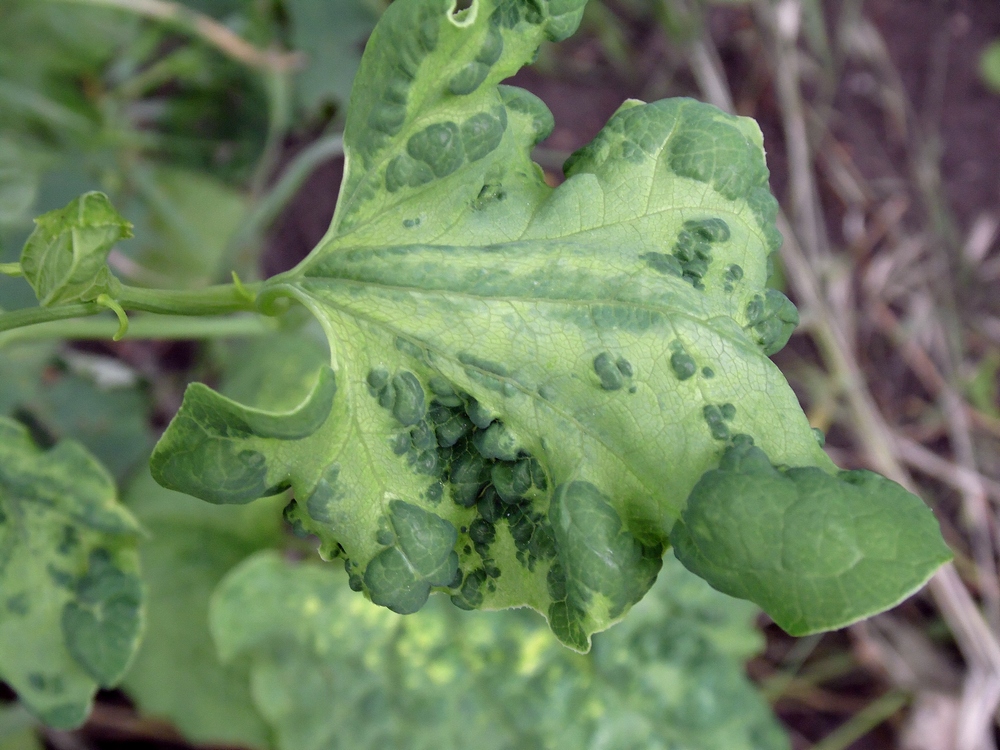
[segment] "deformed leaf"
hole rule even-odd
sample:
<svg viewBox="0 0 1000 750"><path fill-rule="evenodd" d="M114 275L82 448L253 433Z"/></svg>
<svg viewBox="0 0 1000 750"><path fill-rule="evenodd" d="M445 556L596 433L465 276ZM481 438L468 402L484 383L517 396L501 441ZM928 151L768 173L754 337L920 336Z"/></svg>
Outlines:
<svg viewBox="0 0 1000 750"><path fill-rule="evenodd" d="M814 467L775 469L764 452L746 441L737 441L724 455L719 468L706 473L696 485L670 537L680 561L722 592L758 603L787 633L798 635L839 628L897 604L925 584L936 569L952 558L932 513L921 500L890 480L868 471L843 471L833 475Z"/></svg>
<svg viewBox="0 0 1000 750"><path fill-rule="evenodd" d="M565 38L582 14L583 0L477 0L461 11L450 0L396 0L381 18L360 66L345 130L346 172L328 237L297 268L266 281L257 302L267 311L285 297L299 302L319 319L329 341L337 394L328 402L315 391L296 415L259 417L195 384L152 457L154 478L170 487L216 502L242 503L291 486L295 499L285 517L320 538L323 557L344 557L352 587L402 612L423 602L427 589L445 591L460 608L532 607L546 616L556 634L571 647L586 651L591 635L621 618L654 581L671 530L702 473L715 467L735 435L750 435L776 464L836 470L817 442L791 388L766 356L784 346L798 318L794 308L779 292L765 288L769 256L779 245L760 132L755 123L688 99L624 103L593 142L567 160L565 183L550 189L529 153L553 128L551 112L529 92L499 84L532 58L542 40ZM400 540L399 509L406 509L424 543L418 565Z"/></svg>
<svg viewBox="0 0 1000 750"><path fill-rule="evenodd" d="M223 658L249 660L254 700L273 730L277 750L325 750L400 747L416 750L539 748L622 748L708 750L786 750L788 742L767 706L744 676L741 661L763 645L752 623L755 607L720 595L668 557L661 580L623 625L595 637L593 651L586 658L561 647L536 619L516 610L471 616L438 601L405 619L351 595L340 572L316 565L293 564L268 551L245 561L222 581L211 603L212 631Z"/></svg>
<svg viewBox="0 0 1000 750"><path fill-rule="evenodd" d="M0 676L16 690L23 703L45 723L62 729L83 723L98 686L111 687L121 679L136 649L142 625L142 593L136 549L138 526L130 514L116 502L114 481L93 457L73 441L63 441L46 453L35 447L23 426L0 417Z"/></svg>
<svg viewBox="0 0 1000 750"><path fill-rule="evenodd" d="M93 301L101 294L114 292L116 282L105 262L111 249L118 241L131 237L131 225L117 212L104 194L91 191L71 201L66 207L48 212L35 219L36 227L26 243L21 255L21 266L25 277L32 287L41 305L48 306L64 303Z"/></svg>

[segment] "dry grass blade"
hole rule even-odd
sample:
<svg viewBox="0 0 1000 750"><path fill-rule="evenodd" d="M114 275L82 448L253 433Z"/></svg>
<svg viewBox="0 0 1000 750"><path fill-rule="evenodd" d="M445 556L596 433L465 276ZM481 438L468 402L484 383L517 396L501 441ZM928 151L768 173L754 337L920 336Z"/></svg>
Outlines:
<svg viewBox="0 0 1000 750"><path fill-rule="evenodd" d="M103 6L122 10L165 22L174 23L188 29L233 59L254 68L284 72L302 67L304 60L301 54L259 49L232 32L229 28L206 15L191 9L180 3L167 0L58 0L56 1Z"/></svg>

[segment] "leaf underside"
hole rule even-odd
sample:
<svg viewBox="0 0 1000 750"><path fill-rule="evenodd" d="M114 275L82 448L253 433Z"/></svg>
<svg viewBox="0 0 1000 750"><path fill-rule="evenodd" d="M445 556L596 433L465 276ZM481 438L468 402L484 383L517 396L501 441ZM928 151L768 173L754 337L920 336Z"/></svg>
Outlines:
<svg viewBox="0 0 1000 750"><path fill-rule="evenodd" d="M444 591L461 608L531 607L544 614L563 643L585 652L592 633L610 626L641 598L657 575L670 532L701 475L716 466L736 435L749 436L774 464L836 470L815 439L795 396L767 355L782 348L798 319L785 296L765 288L769 257L780 243L757 124L689 99L625 103L591 144L568 159L564 184L550 189L529 153L553 128L552 116L540 99L499 82L530 60L543 39L562 39L576 28L584 4L578 0L478 0L461 12L444 0L399 0L390 6L372 36L353 89L345 133L346 171L330 233L300 266L267 282L258 302L267 310L281 297L294 298L317 316L330 342L331 366L320 370L311 396L285 414L261 413L194 384L152 458L153 476L164 485L214 502L241 503L291 487L295 498L285 515L296 527L319 537L324 558L343 558L351 587L399 613L419 610L431 591Z"/></svg>
<svg viewBox="0 0 1000 750"><path fill-rule="evenodd" d="M0 677L16 690L21 701L47 725L65 729L83 723L97 687L111 687L121 679L136 649L142 624L142 588L138 573L137 539L138 526L130 514L116 502L114 481L91 455L74 441L63 441L46 453L36 448L23 426L0 417Z"/></svg>

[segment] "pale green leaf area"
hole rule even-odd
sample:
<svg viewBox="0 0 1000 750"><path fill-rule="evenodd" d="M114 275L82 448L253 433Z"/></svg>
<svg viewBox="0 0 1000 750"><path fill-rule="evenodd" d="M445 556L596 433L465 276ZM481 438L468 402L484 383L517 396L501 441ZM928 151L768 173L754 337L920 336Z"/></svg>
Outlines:
<svg viewBox="0 0 1000 750"><path fill-rule="evenodd" d="M377 19L374 7L363 0L288 0L286 4L290 12L293 32L291 40L293 48L307 55L307 64L297 75L297 84L300 102L310 112L327 103L346 105L365 41L372 30Z"/></svg>
<svg viewBox="0 0 1000 750"><path fill-rule="evenodd" d="M329 351L323 331L314 319L303 321L289 320L290 325L271 335L225 342L215 352L215 360L222 363L223 373L220 390L227 397L256 408L284 411L294 409L310 393L318 371L329 363Z"/></svg>
<svg viewBox="0 0 1000 750"><path fill-rule="evenodd" d="M192 742L250 746L254 748L270 748L270 732L253 704L249 687L249 668L240 662L224 666L220 663L208 629L208 603L213 590L226 573L254 551L281 543L280 499L238 508L221 508L158 486L145 471L130 484L124 499L150 536L141 544L141 561L147 592L148 622L141 647L122 685L145 715L166 718Z"/></svg>
<svg viewBox="0 0 1000 750"><path fill-rule="evenodd" d="M147 166L138 169L134 175L142 198L133 208L142 231L137 231L134 252L144 271L157 286L173 288L188 288L204 286L218 280L221 273L229 273L220 266L228 245L246 217L247 200L244 195L211 176L185 169L165 166Z"/></svg>
<svg viewBox="0 0 1000 750"><path fill-rule="evenodd" d="M789 744L764 702L744 677L741 660L762 645L752 623L755 608L716 593L669 557L657 585L621 626L595 637L593 651L585 657L563 648L541 622L523 610L476 615L463 612L438 599L413 616L402 617L350 594L343 575L325 566L289 563L273 552L263 552L242 564L224 579L211 602L211 628L223 659L250 656L253 699L274 730L277 750L324 750L405 747L409 750L573 748L657 750L666 748L782 750Z"/></svg>
<svg viewBox="0 0 1000 750"><path fill-rule="evenodd" d="M532 59L541 41L562 39L574 31L583 9L581 0L479 0L459 12L446 0L398 0L386 11L369 41L352 94L345 132L346 169L338 206L328 235L301 265L266 282L257 303L276 312L287 298L298 301L318 318L330 342L330 367L319 371L309 397L279 413L249 408L195 383L152 457L153 476L166 486L218 503L244 503L291 488L296 499L285 514L299 529L318 535L324 558L344 558L351 587L398 613L416 612L436 589L465 609L535 608L567 646L586 652L591 636L622 617L654 582L671 529L703 472L715 468L735 435L750 436L775 464L836 470L817 442L791 388L767 356L784 346L799 317L786 297L766 287L770 255L779 245L760 132L755 123L688 99L624 103L592 143L566 161L566 182L553 190L529 153L553 128L552 114L536 96L499 83Z"/></svg>
<svg viewBox="0 0 1000 750"><path fill-rule="evenodd" d="M35 220L36 228L27 241L21 255L21 266L25 277L31 285L41 305L46 306L63 303L92 301L102 294L113 292L116 282L106 264L109 252L118 241L131 237L131 226L114 208L103 193L91 192L73 200L64 208L45 213Z"/></svg>
<svg viewBox="0 0 1000 750"><path fill-rule="evenodd" d="M940 535L937 520L921 500L891 481L869 471L842 471L834 476L811 466L776 470L761 450L739 440L725 454L719 468L706 473L693 490L680 522L670 535L679 560L722 592L759 603L784 630L795 636L841 627L897 604L925 584L936 569L953 557Z"/></svg>
<svg viewBox="0 0 1000 750"><path fill-rule="evenodd" d="M15 689L24 705L48 725L65 729L83 723L98 686L111 687L121 679L137 647L143 620L143 592L138 573L137 542L140 528L131 515L117 502L114 481L92 456L74 441L64 441L44 453L33 444L24 426L0 417L0 677Z"/></svg>

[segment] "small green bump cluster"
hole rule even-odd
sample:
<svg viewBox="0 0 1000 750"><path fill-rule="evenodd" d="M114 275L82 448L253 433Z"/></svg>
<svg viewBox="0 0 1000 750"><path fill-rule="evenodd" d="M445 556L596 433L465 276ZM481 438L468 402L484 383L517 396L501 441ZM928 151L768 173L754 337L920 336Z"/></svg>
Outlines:
<svg viewBox="0 0 1000 750"><path fill-rule="evenodd" d="M712 437L717 440L730 440L731 433L727 422L731 422L736 416L736 407L730 403L725 403L720 405L706 405L703 409L703 416L709 427Z"/></svg>
<svg viewBox="0 0 1000 750"><path fill-rule="evenodd" d="M428 499L435 504L441 501L446 486L450 499L459 507L473 509L476 517L460 531L469 538L464 566L469 572L465 576L460 569L448 587L459 590L451 597L458 607L475 608L482 602L484 588L495 591L495 580L501 574L489 551L497 536L497 524L505 520L517 550L517 559L531 571L538 561L551 560L555 555L554 539L546 515L533 507L547 498L548 479L540 463L524 450L516 436L492 412L468 394L457 390L441 375L430 376L426 384L433 397L425 408L425 392L414 374L404 370L393 375L385 367L375 367L366 376L370 394L408 431L398 433L391 442L394 453L406 457L413 471L441 478L431 484ZM504 393L502 380L509 375L504 366L465 355L461 359L479 380ZM386 525L377 541L387 545L391 533ZM622 359L621 370L613 362L616 372L631 372L631 366ZM404 393L405 409L398 408ZM419 412L422 418L413 422Z"/></svg>
<svg viewBox="0 0 1000 750"><path fill-rule="evenodd" d="M473 61L465 65L451 79L447 89L453 94L460 96L470 94L481 85L488 75L491 68L501 57L504 45L502 34L496 25L491 24L488 28L483 44Z"/></svg>
<svg viewBox="0 0 1000 750"><path fill-rule="evenodd" d="M409 93L424 58L437 48L439 33L439 26L436 18L425 18L418 26L415 33L405 38L396 53L397 60L381 92L381 100L370 112L367 123L370 135L379 134L382 138L394 136L401 130L406 120Z"/></svg>
<svg viewBox="0 0 1000 750"><path fill-rule="evenodd" d="M707 272L712 258L712 244L728 241L731 235L728 224L720 218L709 218L705 219L685 221L682 228L678 234L671 254L651 252L640 255L640 259L645 260L648 266L659 273L685 279L697 289L704 289L703 278ZM731 280L727 277L727 284Z"/></svg>
<svg viewBox="0 0 1000 750"><path fill-rule="evenodd" d="M737 264L732 264L727 267L723 277L724 283L724 291L729 292L733 291L736 283L743 279L744 273L743 268Z"/></svg>
<svg viewBox="0 0 1000 750"><path fill-rule="evenodd" d="M675 376L682 381L689 379L696 374L698 368L694 360L678 340L674 340L669 347L672 353L670 359L670 366Z"/></svg>
<svg viewBox="0 0 1000 750"><path fill-rule="evenodd" d="M458 356L459 360L465 367L465 372L468 377L489 389L509 398L521 392L515 383L516 378L506 365L479 357L467 352L460 352Z"/></svg>
<svg viewBox="0 0 1000 750"><path fill-rule="evenodd" d="M766 355L773 355L784 347L799 322L798 312L793 303L783 294L777 290L768 288L764 296L755 295L747 305L746 311L747 319L746 327L750 330Z"/></svg>
<svg viewBox="0 0 1000 750"><path fill-rule="evenodd" d="M600 381L600 385L604 390L613 391L618 390L625 386L627 381L635 374L631 363L623 357L614 358L609 352L602 352L593 359L593 368ZM629 391L635 393L635 387L630 387Z"/></svg>
<svg viewBox="0 0 1000 750"><path fill-rule="evenodd" d="M390 161L385 171L385 187L388 192L393 193L405 187L416 187L444 177L458 170L463 164L475 162L485 157L499 146L507 127L507 113L504 107L498 106L491 112L476 113L460 124L452 121L433 123L410 136L407 142L405 154L399 154Z"/></svg>
<svg viewBox="0 0 1000 750"><path fill-rule="evenodd" d="M483 185L478 195L472 202L472 206L473 210L480 211L485 210L491 206L506 199L506 191L501 183L488 182Z"/></svg>
<svg viewBox="0 0 1000 750"><path fill-rule="evenodd" d="M392 375L383 367L375 367L368 373L367 380L369 392L376 399L381 407L391 412L394 418L401 426L411 428L406 432L400 432L393 438L392 445L395 454L406 457L411 468L417 473L432 476L439 474L438 437L432 424L427 420L428 412L426 393L415 374L407 370L401 370Z"/></svg>
<svg viewBox="0 0 1000 750"><path fill-rule="evenodd" d="M335 462L326 468L320 478L305 504L305 508L309 516L316 521L322 523L330 523L334 522L333 507L343 499L345 493L339 482L341 467L339 463Z"/></svg>

